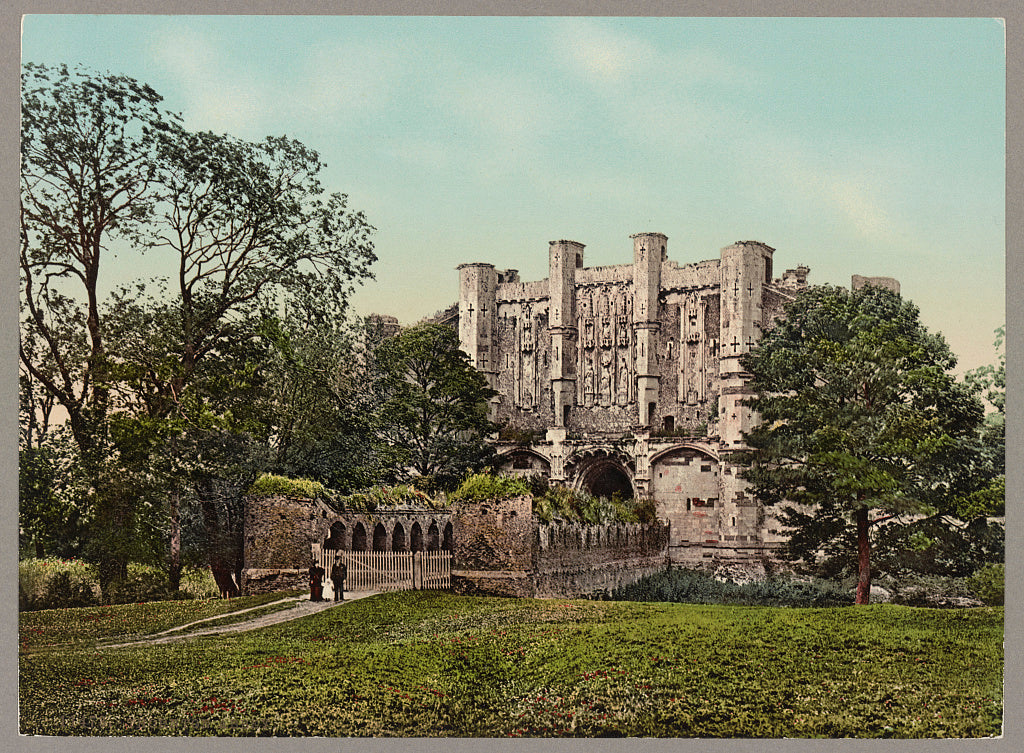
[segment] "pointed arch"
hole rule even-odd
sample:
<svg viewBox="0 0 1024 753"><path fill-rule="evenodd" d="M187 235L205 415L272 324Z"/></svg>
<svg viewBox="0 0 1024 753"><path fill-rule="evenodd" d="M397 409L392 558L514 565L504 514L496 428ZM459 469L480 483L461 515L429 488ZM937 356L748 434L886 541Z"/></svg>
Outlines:
<svg viewBox="0 0 1024 753"><path fill-rule="evenodd" d="M336 550L345 549L345 540L346 528L343 522L339 521L335 521L330 527L328 536L324 541L324 548Z"/></svg>
<svg viewBox="0 0 1024 753"><path fill-rule="evenodd" d="M367 537L366 530L362 522L358 522L353 530L352 539L352 551L367 551Z"/></svg>
<svg viewBox="0 0 1024 753"><path fill-rule="evenodd" d="M396 522L392 532L392 551L397 552L401 552L406 551L406 537L404 528L400 522Z"/></svg>
<svg viewBox="0 0 1024 753"><path fill-rule="evenodd" d="M387 551L387 531L382 523L377 523L374 529L373 538L373 551Z"/></svg>

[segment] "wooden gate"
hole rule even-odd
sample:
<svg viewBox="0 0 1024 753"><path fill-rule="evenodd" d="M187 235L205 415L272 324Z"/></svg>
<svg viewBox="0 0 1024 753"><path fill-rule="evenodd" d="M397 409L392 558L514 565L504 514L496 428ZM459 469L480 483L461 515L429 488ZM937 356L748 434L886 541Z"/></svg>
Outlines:
<svg viewBox="0 0 1024 753"><path fill-rule="evenodd" d="M347 566L346 591L441 590L449 589L451 584L451 551L418 552L352 551L325 549L319 544L312 544L313 560L325 570L328 578L336 559L340 557Z"/></svg>

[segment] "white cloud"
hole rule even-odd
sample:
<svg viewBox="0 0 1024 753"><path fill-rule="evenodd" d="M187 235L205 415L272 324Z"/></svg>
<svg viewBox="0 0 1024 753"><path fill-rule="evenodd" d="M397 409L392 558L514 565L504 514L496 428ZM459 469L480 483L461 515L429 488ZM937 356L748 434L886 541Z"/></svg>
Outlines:
<svg viewBox="0 0 1024 753"><path fill-rule="evenodd" d="M619 32L598 21L588 20L568 20L557 27L557 33L553 35L552 44L562 51L563 58L569 67L598 82L619 81L650 65L655 57L655 51L648 43L634 35Z"/></svg>
<svg viewBox="0 0 1024 753"><path fill-rule="evenodd" d="M897 233L889 214L880 204L873 191L860 183L839 177L824 177L824 196L866 241L892 241Z"/></svg>
<svg viewBox="0 0 1024 753"><path fill-rule="evenodd" d="M259 137L264 134L259 125L274 98L260 86L251 76L236 68L232 70L211 40L195 30L179 25L150 45L154 61L170 76L177 81L177 89L181 93L182 113L189 125L199 129L230 133L242 137Z"/></svg>
<svg viewBox="0 0 1024 753"><path fill-rule="evenodd" d="M408 49L401 52L381 44L362 43L341 45L321 45L312 49L305 60L303 75L294 83L296 88L292 93L297 105L307 108L312 116L333 118L349 116L376 110L392 100L395 94L397 84L408 71L403 62L403 56L408 54Z"/></svg>

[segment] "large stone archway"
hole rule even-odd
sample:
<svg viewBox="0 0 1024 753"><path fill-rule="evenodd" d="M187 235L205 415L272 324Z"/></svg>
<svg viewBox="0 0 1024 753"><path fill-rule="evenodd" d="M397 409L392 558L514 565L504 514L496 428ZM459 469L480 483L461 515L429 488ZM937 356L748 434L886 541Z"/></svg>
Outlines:
<svg viewBox="0 0 1024 753"><path fill-rule="evenodd" d="M611 497L616 493L623 498L632 498L635 494L632 470L623 459L614 454L599 450L576 457L569 465L573 470L573 487L597 497Z"/></svg>

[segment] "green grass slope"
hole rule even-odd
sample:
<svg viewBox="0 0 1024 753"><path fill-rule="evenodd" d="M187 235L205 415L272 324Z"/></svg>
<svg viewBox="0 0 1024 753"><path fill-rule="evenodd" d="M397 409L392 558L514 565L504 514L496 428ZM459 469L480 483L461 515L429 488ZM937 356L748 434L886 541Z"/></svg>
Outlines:
<svg viewBox="0 0 1024 753"><path fill-rule="evenodd" d="M880 605L860 608L794 609L671 604L471 598L433 592L408 592L372 597L288 623L246 633L143 648L99 649L80 636L63 650L22 649L20 727L26 735L506 736L779 737L986 737L1000 734L1002 711L1002 609L932 610ZM48 613L54 625L74 622L57 610ZM31 629L53 629L37 623Z"/></svg>

